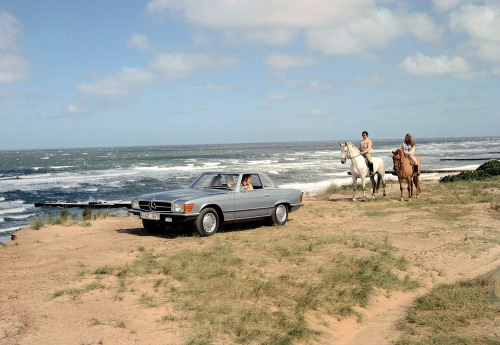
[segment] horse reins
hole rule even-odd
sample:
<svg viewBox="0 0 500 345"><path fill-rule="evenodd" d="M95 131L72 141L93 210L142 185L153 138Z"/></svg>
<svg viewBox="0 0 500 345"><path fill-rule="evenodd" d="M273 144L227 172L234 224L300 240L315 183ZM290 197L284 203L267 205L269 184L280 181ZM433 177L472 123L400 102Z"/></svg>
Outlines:
<svg viewBox="0 0 500 345"><path fill-rule="evenodd" d="M400 169L402 165L403 161L403 155L398 154L399 158L398 157L399 165L395 166L394 165L394 170L396 171ZM406 155L404 158L406 159Z"/></svg>
<svg viewBox="0 0 500 345"><path fill-rule="evenodd" d="M358 156L362 156L361 154L355 155L357 156L352 156L351 151L350 145L347 145L348 149L347 148L348 156L346 158L352 159L358 157Z"/></svg>

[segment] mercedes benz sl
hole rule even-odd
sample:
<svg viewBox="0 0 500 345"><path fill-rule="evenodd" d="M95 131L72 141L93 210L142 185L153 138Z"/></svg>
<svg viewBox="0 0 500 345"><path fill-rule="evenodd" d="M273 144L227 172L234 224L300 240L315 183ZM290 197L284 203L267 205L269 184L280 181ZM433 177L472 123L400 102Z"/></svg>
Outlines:
<svg viewBox="0 0 500 345"><path fill-rule="evenodd" d="M299 209L303 204L302 199L303 195L301 191L297 189L280 188L265 174L257 172L203 172L188 188L142 195L132 199L132 206L129 212L142 221L144 228L149 231L160 231L170 226L186 224L192 225L201 236L209 236L215 234L222 223L235 221L268 218L273 224L283 225L287 222L289 213Z"/></svg>

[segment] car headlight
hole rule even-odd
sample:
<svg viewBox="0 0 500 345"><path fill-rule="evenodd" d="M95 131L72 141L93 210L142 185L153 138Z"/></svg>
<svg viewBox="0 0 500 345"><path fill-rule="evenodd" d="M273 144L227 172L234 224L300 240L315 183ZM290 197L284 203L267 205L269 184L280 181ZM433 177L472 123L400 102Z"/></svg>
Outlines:
<svg viewBox="0 0 500 345"><path fill-rule="evenodd" d="M131 208L134 209L139 209L139 201L135 199L131 201Z"/></svg>
<svg viewBox="0 0 500 345"><path fill-rule="evenodd" d="M194 204L192 203L185 203L187 204L179 203L172 203L171 207L171 211L174 212L181 212L188 213L192 211Z"/></svg>
<svg viewBox="0 0 500 345"><path fill-rule="evenodd" d="M184 210L184 204L178 203L172 203L171 208L172 212L183 212Z"/></svg>

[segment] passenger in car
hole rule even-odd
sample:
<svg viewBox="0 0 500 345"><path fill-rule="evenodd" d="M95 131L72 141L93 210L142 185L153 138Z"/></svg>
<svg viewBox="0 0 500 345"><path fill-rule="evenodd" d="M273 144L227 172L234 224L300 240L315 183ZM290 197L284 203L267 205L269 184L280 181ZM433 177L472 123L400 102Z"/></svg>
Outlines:
<svg viewBox="0 0 500 345"><path fill-rule="evenodd" d="M226 180L226 183L227 187L228 187L233 190L234 190L235 186L235 184L234 177L231 175L227 175L225 176Z"/></svg>
<svg viewBox="0 0 500 345"><path fill-rule="evenodd" d="M249 174L244 174L242 178L241 186L240 187L240 191L244 191L245 190L250 191L248 190L253 190L253 187L251 183L251 175Z"/></svg>
<svg viewBox="0 0 500 345"><path fill-rule="evenodd" d="M210 185L213 186L221 186L222 184L222 176L220 175L216 175L218 176L214 176L212 180Z"/></svg>

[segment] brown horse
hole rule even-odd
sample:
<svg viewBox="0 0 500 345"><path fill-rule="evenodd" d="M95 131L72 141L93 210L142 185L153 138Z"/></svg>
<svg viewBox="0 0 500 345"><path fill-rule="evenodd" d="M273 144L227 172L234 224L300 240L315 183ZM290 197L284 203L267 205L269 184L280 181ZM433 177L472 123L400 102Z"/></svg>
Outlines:
<svg viewBox="0 0 500 345"><path fill-rule="evenodd" d="M409 156L400 149L396 149L398 150L392 152L393 154L394 171L396 172L400 184L401 196L401 201L403 201L403 180L406 180L408 184L408 193L409 197L408 201L411 202L411 199L414 194L413 189L413 184L415 184L416 192L416 198L418 198L420 191L419 175L416 174L413 169L413 165L411 165ZM421 163L418 157L414 156L418 163L418 171L420 174L421 168Z"/></svg>

